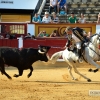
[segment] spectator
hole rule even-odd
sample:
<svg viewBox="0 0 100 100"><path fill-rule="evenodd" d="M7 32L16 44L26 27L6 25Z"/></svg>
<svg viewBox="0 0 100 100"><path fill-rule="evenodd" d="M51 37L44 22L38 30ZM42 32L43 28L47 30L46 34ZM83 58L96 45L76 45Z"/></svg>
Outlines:
<svg viewBox="0 0 100 100"><path fill-rule="evenodd" d="M23 39L24 39L24 35L22 35L18 38Z"/></svg>
<svg viewBox="0 0 100 100"><path fill-rule="evenodd" d="M0 39L4 39L4 36L2 35L0 35Z"/></svg>
<svg viewBox="0 0 100 100"><path fill-rule="evenodd" d="M86 18L85 18L83 13L81 13L81 15L78 21L80 23L86 23Z"/></svg>
<svg viewBox="0 0 100 100"><path fill-rule="evenodd" d="M16 39L16 33L12 33L14 34L11 34L11 39Z"/></svg>
<svg viewBox="0 0 100 100"><path fill-rule="evenodd" d="M59 10L64 8L66 13L65 14L66 16L67 12L67 0L58 0L58 6L57 4L58 13L59 15Z"/></svg>
<svg viewBox="0 0 100 100"><path fill-rule="evenodd" d="M57 17L55 12L53 12L52 15L52 23L59 23L59 18Z"/></svg>
<svg viewBox="0 0 100 100"><path fill-rule="evenodd" d="M47 31L40 31L40 33L36 36L39 37L49 37L49 35L45 32Z"/></svg>
<svg viewBox="0 0 100 100"><path fill-rule="evenodd" d="M32 22L35 23L40 23L41 22L41 18L36 12L33 18L32 17Z"/></svg>
<svg viewBox="0 0 100 100"><path fill-rule="evenodd" d="M71 15L68 20L69 20L69 23L77 23L77 21L76 17L75 17L73 12L72 11Z"/></svg>
<svg viewBox="0 0 100 100"><path fill-rule="evenodd" d="M84 34L85 40L86 43L84 44L87 45L89 41L91 36L92 36L92 32L90 30L87 34L87 31L85 36Z"/></svg>
<svg viewBox="0 0 100 100"><path fill-rule="evenodd" d="M30 33L26 33L28 34L23 38L25 39L30 38L31 40L31 36L32 37Z"/></svg>
<svg viewBox="0 0 100 100"><path fill-rule="evenodd" d="M92 35L92 32L90 30L87 35L87 37L89 40Z"/></svg>
<svg viewBox="0 0 100 100"><path fill-rule="evenodd" d="M51 17L49 16L49 12L45 12L45 14L42 20L42 23L51 23Z"/></svg>
<svg viewBox="0 0 100 100"><path fill-rule="evenodd" d="M50 0L49 12L51 15L51 9L54 9L54 12L58 13L57 12L57 0Z"/></svg>
<svg viewBox="0 0 100 100"><path fill-rule="evenodd" d="M5 39L11 39L11 36L9 32L8 32L5 37Z"/></svg>
<svg viewBox="0 0 100 100"><path fill-rule="evenodd" d="M32 35L31 39L36 39L34 35Z"/></svg>
<svg viewBox="0 0 100 100"><path fill-rule="evenodd" d="M51 33L50 37L59 37L59 34L57 30L55 30Z"/></svg>
<svg viewBox="0 0 100 100"><path fill-rule="evenodd" d="M100 23L100 12L98 15L97 23Z"/></svg>
<svg viewBox="0 0 100 100"><path fill-rule="evenodd" d="M28 34L24 37L31 37L31 34L30 33L26 33Z"/></svg>

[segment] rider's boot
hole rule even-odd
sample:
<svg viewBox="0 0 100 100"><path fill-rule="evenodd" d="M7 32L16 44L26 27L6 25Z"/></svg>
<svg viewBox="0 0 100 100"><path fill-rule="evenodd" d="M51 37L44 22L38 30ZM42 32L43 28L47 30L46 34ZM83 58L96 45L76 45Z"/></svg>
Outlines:
<svg viewBox="0 0 100 100"><path fill-rule="evenodd" d="M81 63L83 62L83 60L81 56L82 56L82 54L81 49L77 49L77 52L79 57L78 62Z"/></svg>

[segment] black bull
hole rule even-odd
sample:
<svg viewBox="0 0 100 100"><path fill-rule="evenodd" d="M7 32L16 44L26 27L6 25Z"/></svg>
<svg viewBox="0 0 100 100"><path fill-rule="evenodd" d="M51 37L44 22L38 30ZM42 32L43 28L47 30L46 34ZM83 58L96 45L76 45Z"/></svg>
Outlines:
<svg viewBox="0 0 100 100"><path fill-rule="evenodd" d="M23 74L23 70L30 69L30 73L28 74L28 78L32 75L33 69L32 64L37 61L38 61L38 60L47 62L48 60L47 56L46 55L48 51L50 48L51 47L45 46L39 46L39 47L38 49L30 48L26 48L28 49L22 48L24 49L20 50L17 48L1 47L0 50L0 69L1 73L5 75L10 79L12 78L5 72L5 66L4 66L5 64L9 66L12 66L17 68L19 72L19 74L14 74L14 77L18 77L22 75Z"/></svg>

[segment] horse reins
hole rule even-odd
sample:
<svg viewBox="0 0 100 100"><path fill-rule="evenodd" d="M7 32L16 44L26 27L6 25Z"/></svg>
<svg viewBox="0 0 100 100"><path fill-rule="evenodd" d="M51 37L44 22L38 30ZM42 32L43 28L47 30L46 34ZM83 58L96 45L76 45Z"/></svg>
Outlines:
<svg viewBox="0 0 100 100"><path fill-rule="evenodd" d="M100 57L100 56L95 50L94 51L91 47L87 46L93 51ZM100 49L96 46L89 40L90 44L91 42L98 50ZM94 34L97 35L99 34ZM94 35L93 34L93 36L94 36ZM99 40L100 42L100 39Z"/></svg>

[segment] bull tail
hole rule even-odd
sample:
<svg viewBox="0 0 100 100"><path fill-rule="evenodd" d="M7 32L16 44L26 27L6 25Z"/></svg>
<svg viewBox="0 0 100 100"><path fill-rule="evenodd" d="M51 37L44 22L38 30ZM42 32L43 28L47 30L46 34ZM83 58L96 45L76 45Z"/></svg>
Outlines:
<svg viewBox="0 0 100 100"><path fill-rule="evenodd" d="M50 61L52 61L53 65L57 60L58 59L62 56L63 52L64 51L60 51L55 53L51 56Z"/></svg>

